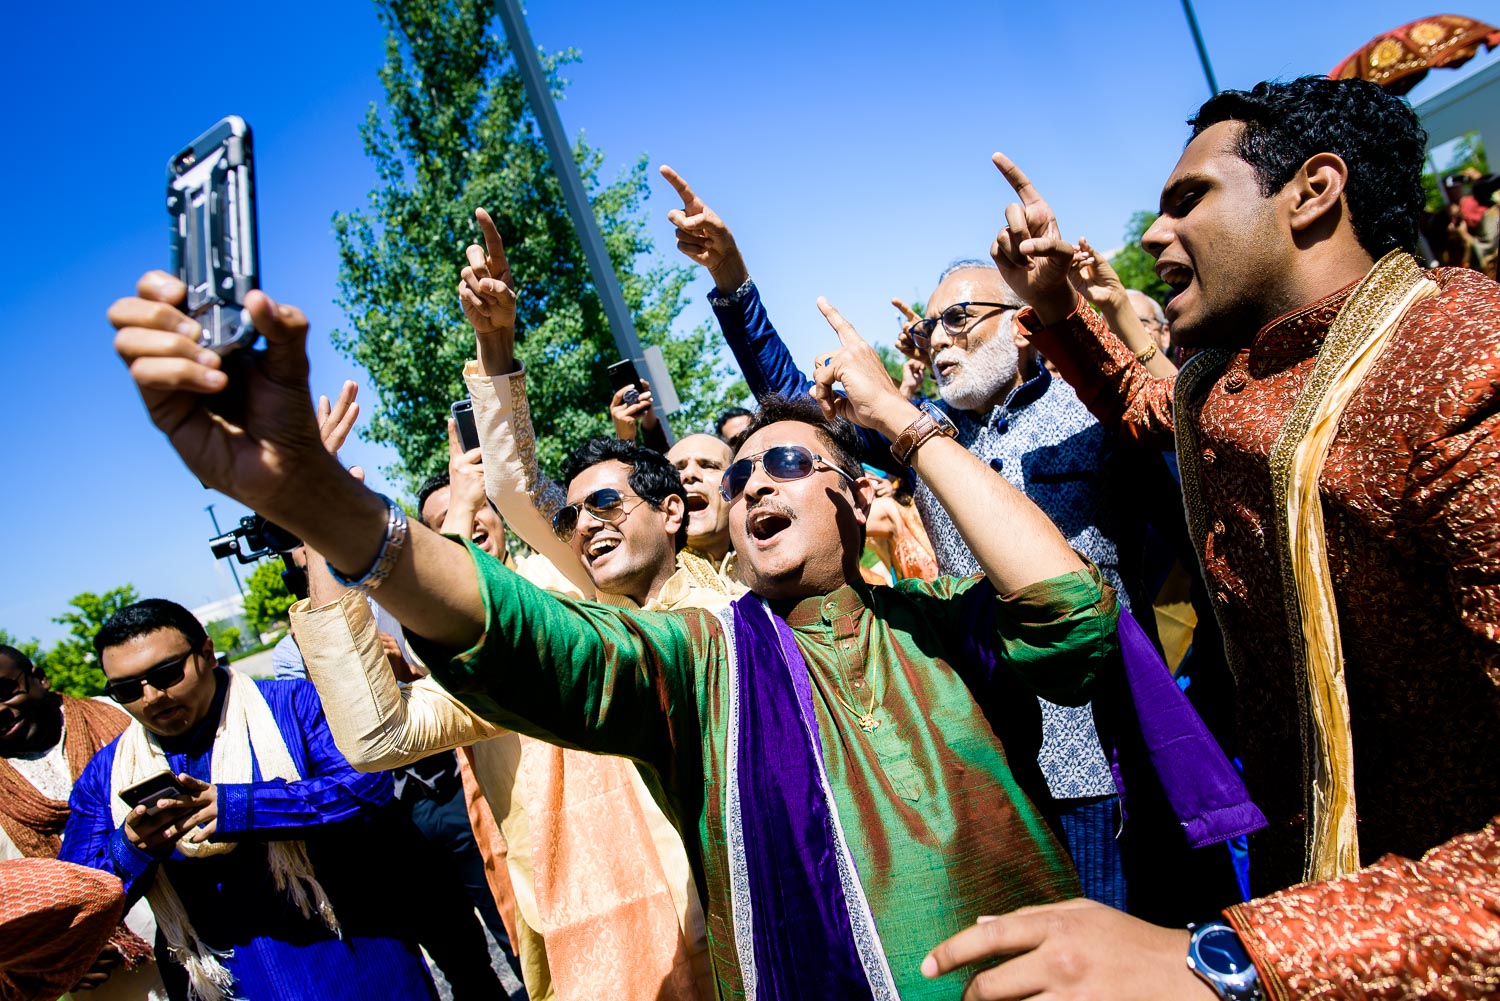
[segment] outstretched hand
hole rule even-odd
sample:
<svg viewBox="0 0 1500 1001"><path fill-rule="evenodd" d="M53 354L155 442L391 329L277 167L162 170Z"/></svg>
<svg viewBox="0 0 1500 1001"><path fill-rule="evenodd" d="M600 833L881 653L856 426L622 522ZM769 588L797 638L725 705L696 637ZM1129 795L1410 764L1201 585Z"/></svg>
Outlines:
<svg viewBox="0 0 1500 1001"><path fill-rule="evenodd" d="M462 270L458 293L466 317L475 331L481 369L487 375L505 375L513 370L517 298L515 283L498 229L485 209L477 208L475 217L483 234L484 248L472 243L466 249L467 264Z"/></svg>
<svg viewBox="0 0 1500 1001"><path fill-rule="evenodd" d="M116 300L107 313L117 331L114 347L127 366L155 425L165 434L190 470L205 484L280 522L274 514L293 483L329 461L321 442L308 387L307 319L298 308L278 304L260 290L249 292L244 305L267 344L263 351L242 350L226 359L198 346L199 325L179 310L187 290L179 279L160 270L145 273L138 282L136 295ZM234 369L235 392L231 400L220 395L231 383L225 367Z"/></svg>
<svg viewBox="0 0 1500 1001"><path fill-rule="evenodd" d="M840 339L840 349L816 358L810 395L816 400L825 416L832 418L841 416L880 433L893 440L916 419L918 411L897 389L878 354L825 298L818 297L818 307ZM843 387L843 395L833 388L836 383Z"/></svg>
<svg viewBox="0 0 1500 1001"><path fill-rule="evenodd" d="M938 945L922 962L921 973L931 979L973 964L991 967L974 976L963 993L963 1001L992 1001L1040 997L1061 1000L1107 997L1124 1001L1211 1001L1215 992L1187 968L1188 931L1155 926L1093 901L1079 899L1024 908L999 917L986 917Z"/></svg>
<svg viewBox="0 0 1500 1001"><path fill-rule="evenodd" d="M1076 249L1061 237L1057 221L1050 207L1021 169L1002 153L996 152L991 159L1021 200L1005 206L1005 226L999 231L990 251L1007 285L1036 311L1043 324L1056 322L1071 313L1077 301L1067 278Z"/></svg>
<svg viewBox="0 0 1500 1001"><path fill-rule="evenodd" d="M687 257L710 271L718 291L725 296L733 293L748 277L748 272L729 228L673 168L662 164L659 172L672 186L683 202L683 208L669 211L667 218L677 229L677 248Z"/></svg>

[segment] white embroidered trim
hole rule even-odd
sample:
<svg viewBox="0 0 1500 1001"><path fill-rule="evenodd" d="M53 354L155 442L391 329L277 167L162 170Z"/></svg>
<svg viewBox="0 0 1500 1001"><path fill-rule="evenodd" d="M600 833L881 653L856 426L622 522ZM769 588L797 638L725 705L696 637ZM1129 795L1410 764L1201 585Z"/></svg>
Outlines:
<svg viewBox="0 0 1500 1001"><path fill-rule="evenodd" d="M738 786L738 750L740 707L734 610L731 604L716 613L726 638L729 702L727 722L725 821L732 921L745 1001L756 1001L757 979L753 943L753 919Z"/></svg>

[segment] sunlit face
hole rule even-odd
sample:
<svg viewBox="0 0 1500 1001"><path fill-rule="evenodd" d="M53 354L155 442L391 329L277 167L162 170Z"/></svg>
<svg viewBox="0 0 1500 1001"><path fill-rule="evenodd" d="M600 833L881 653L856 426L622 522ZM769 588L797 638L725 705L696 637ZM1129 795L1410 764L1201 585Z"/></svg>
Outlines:
<svg viewBox="0 0 1500 1001"><path fill-rule="evenodd" d="M41 672L26 667L6 654L0 653L0 757L45 750L55 745L61 736L62 717L59 699L51 692L49 683Z"/></svg>
<svg viewBox="0 0 1500 1001"><path fill-rule="evenodd" d="M754 593L766 599L796 599L828 593L858 577L858 562L863 546L863 529L874 490L867 478L852 483L829 468L820 468L800 480L778 481L769 476L758 462L743 492L729 505L730 534L738 559L738 574ZM769 425L752 434L736 452L736 459L754 456L775 445L802 445L821 456L831 456L831 450L812 425L789 421Z"/></svg>
<svg viewBox="0 0 1500 1001"><path fill-rule="evenodd" d="M160 691L147 682L140 699L122 706L148 730L160 736L172 737L187 733L208 716L215 694L215 659L212 641L207 639L199 650L193 650L184 635L174 628L162 628L105 649L100 660L101 669L110 682L139 678L153 668L187 655L182 680Z"/></svg>
<svg viewBox="0 0 1500 1001"><path fill-rule="evenodd" d="M492 506L487 503L481 505L475 516L470 538L478 547L496 558L504 558L504 522ZM451 486L443 486L431 492L422 507L420 514L423 523L435 531L440 531L446 519L450 504Z"/></svg>
<svg viewBox="0 0 1500 1001"><path fill-rule="evenodd" d="M1242 124L1224 121L1206 129L1189 144L1165 185L1161 198L1161 214L1142 237L1142 247L1157 259L1156 272L1175 292L1165 306L1174 344L1191 347L1247 342L1261 327L1288 308L1280 283L1286 279L1295 247L1280 193L1264 197L1253 167L1236 153Z"/></svg>
<svg viewBox="0 0 1500 1001"><path fill-rule="evenodd" d="M628 482L632 467L613 458L584 469L568 486L567 503L578 504L603 487L615 489L624 496L623 515L614 523L598 518L586 508L580 508L576 529L569 542L598 590L603 593L627 596L643 604L674 571L676 554L675 538L686 516L683 500L675 495L667 497L658 511L636 494Z"/></svg>
<svg viewBox="0 0 1500 1001"><path fill-rule="evenodd" d="M733 454L728 445L717 437L705 434L693 434L680 439L667 453L667 457L677 469L687 496L688 544L704 552L717 552L729 545L729 511L719 492L719 484Z"/></svg>
<svg viewBox="0 0 1500 1001"><path fill-rule="evenodd" d="M968 307L969 322L962 334L951 334L943 323L938 323L929 341L933 372L942 399L961 410L986 411L1001 401L1018 380L1020 355L1013 322L1020 303L1008 307L976 306ZM926 316L937 317L954 304L963 302L1012 303L1017 301L996 270L976 267L953 272L939 284L928 301Z"/></svg>

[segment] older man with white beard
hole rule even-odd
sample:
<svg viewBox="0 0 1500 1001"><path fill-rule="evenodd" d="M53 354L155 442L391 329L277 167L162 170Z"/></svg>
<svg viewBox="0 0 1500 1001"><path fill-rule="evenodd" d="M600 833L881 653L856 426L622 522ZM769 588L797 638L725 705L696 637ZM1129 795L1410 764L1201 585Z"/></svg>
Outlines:
<svg viewBox="0 0 1500 1001"><path fill-rule="evenodd" d="M1023 305L990 260L961 260L944 270L926 306L926 317L906 326L921 353L929 356L942 399L922 404L936 419L953 423L958 441L1014 485L1050 517L1074 549L1094 561L1128 607L1150 610L1141 571L1146 516L1136 497L1145 457L1120 449L1068 386L1036 362L1013 320ZM1042 776L1024 776L1049 792L1086 896L1122 909L1126 906L1124 867L1115 837L1119 824L1117 790L1093 723L1091 707L1067 708L1040 700L1041 720L1031 706L1012 707L1017 716L1000 724L1009 733L1041 733L1037 760ZM709 301L751 390L757 396L806 393L813 383L798 367L770 321L728 227L669 166L661 172L683 198L683 208L671 211L681 252L710 271L716 285ZM915 498L943 574L964 575L981 570L974 555L927 484L916 477ZM866 452L883 457L889 442L866 432ZM1011 756L1020 773L1022 754L1016 746ZM1155 631L1150 615L1142 615L1142 625Z"/></svg>

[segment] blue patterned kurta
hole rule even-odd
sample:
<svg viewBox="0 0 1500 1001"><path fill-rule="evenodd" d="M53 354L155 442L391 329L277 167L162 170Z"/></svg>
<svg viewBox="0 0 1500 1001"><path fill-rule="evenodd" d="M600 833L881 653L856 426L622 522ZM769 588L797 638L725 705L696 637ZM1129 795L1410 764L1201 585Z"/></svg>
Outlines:
<svg viewBox="0 0 1500 1001"><path fill-rule="evenodd" d="M401 860L410 834L385 814L393 795L390 775L355 772L335 746L314 687L306 681L262 681L258 684L303 780L291 782L279 780L255 782L219 785L216 840L240 841L235 852L192 860L175 851L162 862L132 846L111 818L111 774L117 742L107 745L91 760L74 786L60 859L115 873L132 901L146 893L160 866L164 866L201 940L216 949L233 950L224 963L237 980L233 995L253 1001L436 998L430 977L402 913ZM307 920L271 882L264 842L281 839L305 841L318 880L327 892L344 931L341 941L316 920ZM219 691L207 720L188 736L163 741L170 768L209 782L212 741L227 680L219 671ZM185 974L167 958L159 935L156 952L173 999L187 997Z"/></svg>

